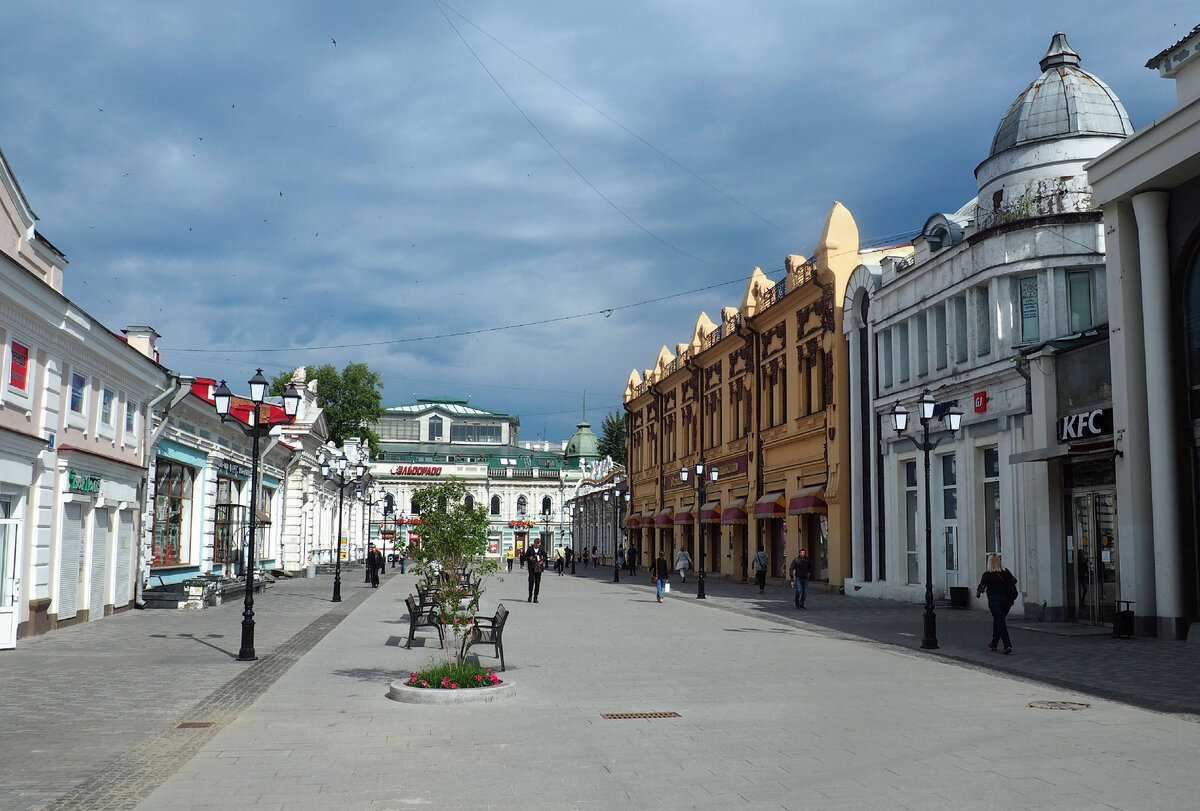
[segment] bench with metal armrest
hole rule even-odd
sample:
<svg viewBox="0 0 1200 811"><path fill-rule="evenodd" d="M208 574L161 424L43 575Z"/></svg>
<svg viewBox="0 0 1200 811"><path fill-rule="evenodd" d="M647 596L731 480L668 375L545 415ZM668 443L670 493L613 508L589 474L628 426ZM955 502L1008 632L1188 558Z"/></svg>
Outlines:
<svg viewBox="0 0 1200 811"><path fill-rule="evenodd" d="M444 648L444 629L434 613L427 608L421 608L411 594L405 600L408 609L410 629L406 648L410 648L415 636L416 631L420 628L430 627L436 629L439 639L439 645Z"/></svg>
<svg viewBox="0 0 1200 811"><path fill-rule="evenodd" d="M497 609L496 613L493 617L481 616L473 617L471 629L463 640L460 656L465 656L467 649L475 645L493 645L496 656L500 659L502 672L505 668L502 635L505 623L509 612L501 603Z"/></svg>

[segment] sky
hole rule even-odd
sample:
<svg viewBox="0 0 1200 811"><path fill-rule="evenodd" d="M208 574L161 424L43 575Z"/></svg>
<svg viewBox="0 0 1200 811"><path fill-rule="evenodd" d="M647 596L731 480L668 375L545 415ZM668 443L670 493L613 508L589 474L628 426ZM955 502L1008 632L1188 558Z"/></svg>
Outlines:
<svg viewBox="0 0 1200 811"><path fill-rule="evenodd" d="M850 208L865 246L904 242L935 212L953 212L976 194L974 173L1011 101L1041 73L1037 64L1057 30L1122 100L1138 130L1173 107L1175 88L1144 63L1200 23L1191 4L1171 2L867 2L662 0L322 2L295 0L151 2L6 2L0 146L39 220L37 230L68 256L63 293L111 329L147 324L159 332L162 364L181 374L227 379L238 394L259 366L269 375L295 366L365 362L382 376L385 406L446 395L521 417L521 440L566 440L584 414L598 432L604 414L620 410L629 373L652 367L661 347L689 341L698 316L739 304L754 266L779 279L786 254L810 255L835 200Z"/></svg>

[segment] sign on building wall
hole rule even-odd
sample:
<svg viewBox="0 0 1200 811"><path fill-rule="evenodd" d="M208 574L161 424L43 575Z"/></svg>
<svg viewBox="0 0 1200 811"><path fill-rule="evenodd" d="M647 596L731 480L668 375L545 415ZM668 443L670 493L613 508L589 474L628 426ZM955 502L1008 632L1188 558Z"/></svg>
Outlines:
<svg viewBox="0 0 1200 811"><path fill-rule="evenodd" d="M1064 416L1059 420L1059 440L1064 442L1113 434L1113 417L1111 408L1091 410Z"/></svg>
<svg viewBox="0 0 1200 811"><path fill-rule="evenodd" d="M68 488L71 492L75 492L89 494L97 494L100 492L102 481L101 477L94 475L81 473L71 468L68 474Z"/></svg>
<svg viewBox="0 0 1200 811"><path fill-rule="evenodd" d="M409 465L399 465L391 469L391 475L426 476L437 476L441 475L443 467L439 466Z"/></svg>

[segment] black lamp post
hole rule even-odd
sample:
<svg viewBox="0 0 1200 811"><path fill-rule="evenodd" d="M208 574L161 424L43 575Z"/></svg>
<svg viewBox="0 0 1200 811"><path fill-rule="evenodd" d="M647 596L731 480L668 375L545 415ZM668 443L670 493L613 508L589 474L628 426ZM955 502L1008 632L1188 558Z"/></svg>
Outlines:
<svg viewBox="0 0 1200 811"><path fill-rule="evenodd" d="M613 548L614 570L613 582L616 583L620 582L620 567L617 553L618 545L618 530L620 503L619 493L615 490L610 492L606 491L603 495L603 499L606 503L610 501L610 496L615 496L611 498L613 509ZM626 551L627 559L629 555L629 550L627 546Z"/></svg>
<svg viewBox="0 0 1200 811"><path fill-rule="evenodd" d="M708 467L706 472L706 462L702 456L694 465L695 477L693 484L696 494L695 512L694 519L696 526L696 531L699 561L699 566L697 592L697 599L706 599L705 582L705 563L706 555L704 535L700 512L705 501L707 484L709 480L715 483L718 479L718 471L716 467ZM691 471L685 465L681 470L680 475L683 482L687 483L690 477Z"/></svg>
<svg viewBox="0 0 1200 811"><path fill-rule="evenodd" d="M930 392L925 391L918 403L923 437L919 440L904 433L908 424L908 412L897 402L891 412L894 430L904 438L908 438L924 457L925 523L925 546L926 580L924 626L921 647L925 649L937 649L936 619L933 600L931 506L930 487L930 453L945 440L953 436L961 425L962 412L957 409L949 409L942 415L949 431L931 439L929 425L933 419L936 404Z"/></svg>
<svg viewBox="0 0 1200 811"><path fill-rule="evenodd" d="M283 397L285 415L284 419L272 419L269 406L263 414L264 401L270 384L259 368L249 382L251 404L244 421L235 418L243 433L252 439L252 458L249 527L249 536L246 543L246 579L241 644L237 661L256 661L254 641L253 576L255 564L259 454L259 439L268 435L277 426L293 422L297 414L301 397L294 383L289 385ZM214 393L214 406L223 423L230 416L233 396L223 379Z"/></svg>
<svg viewBox="0 0 1200 811"><path fill-rule="evenodd" d="M366 464L360 459L355 468L353 477L348 478L349 461L343 449L333 456L327 451L321 456L320 465L322 476L328 479L336 475L339 488L339 497L337 542L335 546L335 576L332 602L341 602L341 584L340 573L342 518L345 486L349 482L366 474Z"/></svg>

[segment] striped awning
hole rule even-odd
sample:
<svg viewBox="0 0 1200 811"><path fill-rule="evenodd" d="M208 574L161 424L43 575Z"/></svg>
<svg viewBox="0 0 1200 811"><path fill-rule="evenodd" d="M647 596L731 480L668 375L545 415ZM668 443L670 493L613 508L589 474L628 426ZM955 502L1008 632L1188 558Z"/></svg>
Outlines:
<svg viewBox="0 0 1200 811"><path fill-rule="evenodd" d="M733 501L721 511L721 524L747 523L747 514L745 509L746 503L746 498L741 498Z"/></svg>
<svg viewBox="0 0 1200 811"><path fill-rule="evenodd" d="M629 528L636 528L642 525L643 518L640 512L635 512L628 516L626 520L626 526Z"/></svg>
<svg viewBox="0 0 1200 811"><path fill-rule="evenodd" d="M700 519L701 523L719 523L721 520L721 508L719 499L703 504L700 511Z"/></svg>
<svg viewBox="0 0 1200 811"><path fill-rule="evenodd" d="M791 515L813 513L819 513L823 514L827 512L827 505L823 498L825 486L819 485L800 489L793 493L788 502L787 513Z"/></svg>
<svg viewBox="0 0 1200 811"><path fill-rule="evenodd" d="M654 517L654 526L659 527L669 527L673 525L673 508L668 507L658 512Z"/></svg>
<svg viewBox="0 0 1200 811"><path fill-rule="evenodd" d="M695 521L694 504L680 508L674 512L674 524L693 524Z"/></svg>
<svg viewBox="0 0 1200 811"><path fill-rule="evenodd" d="M774 491L764 495L757 500L754 507L754 518L759 519L782 518L786 516L786 507L783 491Z"/></svg>

